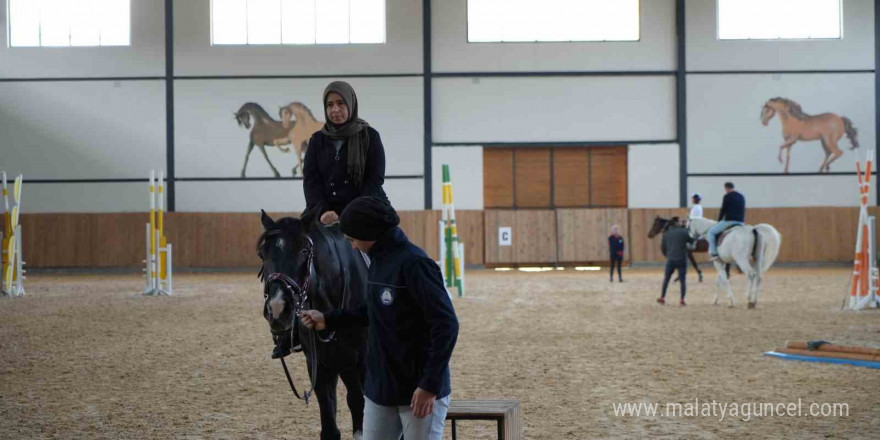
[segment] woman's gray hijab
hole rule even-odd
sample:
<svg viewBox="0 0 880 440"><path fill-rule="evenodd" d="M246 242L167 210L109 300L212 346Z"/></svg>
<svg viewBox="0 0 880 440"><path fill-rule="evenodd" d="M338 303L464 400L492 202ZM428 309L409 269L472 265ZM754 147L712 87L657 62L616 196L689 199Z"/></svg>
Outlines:
<svg viewBox="0 0 880 440"><path fill-rule="evenodd" d="M358 106L357 97L351 85L342 81L334 81L327 86L323 95L323 101L325 117L327 116L326 105L328 94L332 92L340 95L348 107L349 111L349 116L346 122L338 126L330 122L328 117L321 131L332 139L347 141L348 148L347 171L359 192L363 182L367 153L370 142L368 130L369 124L358 117Z"/></svg>

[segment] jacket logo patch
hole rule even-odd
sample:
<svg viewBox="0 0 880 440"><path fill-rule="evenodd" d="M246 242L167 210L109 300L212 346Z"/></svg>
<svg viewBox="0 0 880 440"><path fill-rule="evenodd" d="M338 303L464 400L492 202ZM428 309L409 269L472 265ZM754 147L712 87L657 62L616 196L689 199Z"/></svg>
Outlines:
<svg viewBox="0 0 880 440"><path fill-rule="evenodd" d="M384 288L382 291L380 298L382 304L386 306L389 306L393 304L394 300L392 292L393 291L389 288Z"/></svg>

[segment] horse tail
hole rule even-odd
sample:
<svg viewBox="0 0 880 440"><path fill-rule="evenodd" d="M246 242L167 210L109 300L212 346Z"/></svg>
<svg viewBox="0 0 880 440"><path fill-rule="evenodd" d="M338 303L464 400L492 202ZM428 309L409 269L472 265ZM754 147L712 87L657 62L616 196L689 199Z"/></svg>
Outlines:
<svg viewBox="0 0 880 440"><path fill-rule="evenodd" d="M857 139L857 135L858 131L853 125L851 119L845 117L840 118L843 120L846 134L852 144L851 150L858 148L859 144Z"/></svg>
<svg viewBox="0 0 880 440"><path fill-rule="evenodd" d="M774 228L770 225L766 224L759 224L754 227L754 233L756 238L755 257L760 273L766 272L774 263L778 255L781 244L781 234Z"/></svg>

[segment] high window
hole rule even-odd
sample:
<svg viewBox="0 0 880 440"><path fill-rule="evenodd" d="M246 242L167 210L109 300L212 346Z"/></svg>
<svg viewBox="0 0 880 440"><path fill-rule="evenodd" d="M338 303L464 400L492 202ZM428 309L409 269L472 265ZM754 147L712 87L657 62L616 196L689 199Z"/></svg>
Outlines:
<svg viewBox="0 0 880 440"><path fill-rule="evenodd" d="M718 39L838 39L842 37L842 9L841 0L717 0Z"/></svg>
<svg viewBox="0 0 880 440"><path fill-rule="evenodd" d="M41 47L98 46L130 46L130 4L128 0L8 0L8 13L9 45L13 47Z"/></svg>
<svg viewBox="0 0 880 440"><path fill-rule="evenodd" d="M639 0L468 0L467 7L468 42L557 42L580 41L639 41Z"/></svg>
<svg viewBox="0 0 880 440"><path fill-rule="evenodd" d="M211 0L211 38L214 45L294 45L385 43L385 0Z"/></svg>

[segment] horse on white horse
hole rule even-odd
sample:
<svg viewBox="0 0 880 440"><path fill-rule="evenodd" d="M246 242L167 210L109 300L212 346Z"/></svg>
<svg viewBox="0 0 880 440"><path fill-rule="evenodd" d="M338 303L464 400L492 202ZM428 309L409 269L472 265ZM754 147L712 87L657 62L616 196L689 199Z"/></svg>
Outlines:
<svg viewBox="0 0 880 440"><path fill-rule="evenodd" d="M719 289L725 286L730 303L730 307L734 307L734 298L729 279L725 274L725 264L736 264L747 276L749 281L748 300L748 308L752 309L756 307L762 276L772 265L777 258L781 242L781 235L773 226L766 224L760 224L753 226L747 225L735 227L727 231L723 240L717 248L718 258L713 262L717 272L716 288L714 296L714 305L719 303ZM697 238L704 238L707 232L717 222L704 218L690 218L688 224L690 235Z"/></svg>

